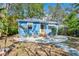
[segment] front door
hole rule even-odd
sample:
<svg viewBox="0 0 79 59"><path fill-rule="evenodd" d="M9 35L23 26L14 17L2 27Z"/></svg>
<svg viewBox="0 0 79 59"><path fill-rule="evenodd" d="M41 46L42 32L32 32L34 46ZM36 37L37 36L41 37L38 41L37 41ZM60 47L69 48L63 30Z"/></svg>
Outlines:
<svg viewBox="0 0 79 59"><path fill-rule="evenodd" d="M45 24L41 23L40 28L40 36L45 37L46 33L45 35Z"/></svg>

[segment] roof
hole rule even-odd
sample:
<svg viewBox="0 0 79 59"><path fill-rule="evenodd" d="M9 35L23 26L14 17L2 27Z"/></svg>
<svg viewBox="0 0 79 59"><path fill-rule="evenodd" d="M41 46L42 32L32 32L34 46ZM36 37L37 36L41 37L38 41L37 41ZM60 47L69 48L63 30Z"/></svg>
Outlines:
<svg viewBox="0 0 79 59"><path fill-rule="evenodd" d="M58 25L58 22L54 22L56 21L52 22L54 21L48 21L37 19L32 20L34 19L25 19L21 20L23 19L18 19L18 22L35 22L46 23L54 24Z"/></svg>

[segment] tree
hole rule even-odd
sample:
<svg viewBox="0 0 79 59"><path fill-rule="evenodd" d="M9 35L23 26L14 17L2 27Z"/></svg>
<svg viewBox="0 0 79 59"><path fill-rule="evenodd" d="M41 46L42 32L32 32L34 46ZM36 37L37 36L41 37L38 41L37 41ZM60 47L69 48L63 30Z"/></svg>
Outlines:
<svg viewBox="0 0 79 59"><path fill-rule="evenodd" d="M6 8L1 8L0 11L0 32L3 36L3 34L6 35L8 34L8 25L7 16L7 12Z"/></svg>
<svg viewBox="0 0 79 59"><path fill-rule="evenodd" d="M70 35L75 36L79 36L79 22L77 14L78 15L79 4L71 4L72 8L71 7L71 11L69 11L69 15L68 13L66 17L65 16L65 21L64 22L68 27L67 34Z"/></svg>
<svg viewBox="0 0 79 59"><path fill-rule="evenodd" d="M8 9L8 14L12 16L15 15L18 17L16 18L25 18L27 15L28 9L27 11L28 4L24 4L20 3L19 4L15 3L11 4L9 3L7 7Z"/></svg>
<svg viewBox="0 0 79 59"><path fill-rule="evenodd" d="M49 6L49 9L50 13L48 14L51 14L52 18L52 20L54 20L58 21L62 23L65 16L66 15L64 9L61 8L61 4L57 3L55 7Z"/></svg>
<svg viewBox="0 0 79 59"><path fill-rule="evenodd" d="M15 15L19 17L17 18L22 18L31 17L29 18L35 17L39 18L44 15L43 10L43 4L39 3L33 3L35 4L32 3L28 4L30 3L26 4L21 4L23 3L19 4L21 3L17 4L16 3L14 4L10 4L9 2L8 7L9 16L10 15Z"/></svg>
<svg viewBox="0 0 79 59"><path fill-rule="evenodd" d="M78 29L79 31L79 23L76 12L71 12L67 17L65 21L65 23L68 27L68 34L71 35L76 35L75 31L76 32Z"/></svg>
<svg viewBox="0 0 79 59"><path fill-rule="evenodd" d="M43 4L39 3L34 3L36 4L30 3L32 4L28 4L28 17L33 18L31 17L35 17L39 18L43 17L44 13L43 8Z"/></svg>

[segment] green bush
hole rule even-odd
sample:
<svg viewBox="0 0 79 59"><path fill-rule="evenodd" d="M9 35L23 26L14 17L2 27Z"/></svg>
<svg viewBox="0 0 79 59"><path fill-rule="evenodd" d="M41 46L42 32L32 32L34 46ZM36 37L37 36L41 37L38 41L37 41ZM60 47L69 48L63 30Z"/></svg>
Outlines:
<svg viewBox="0 0 79 59"><path fill-rule="evenodd" d="M67 34L71 36L78 36L79 34L75 32L78 31L79 31L79 21L77 17L77 14L75 12L71 12L67 17L65 21L64 22L68 27Z"/></svg>
<svg viewBox="0 0 79 59"><path fill-rule="evenodd" d="M9 23L8 30L8 35L11 35L19 33L18 32L18 25L16 19L17 21L18 16L9 16L8 19L8 25Z"/></svg>

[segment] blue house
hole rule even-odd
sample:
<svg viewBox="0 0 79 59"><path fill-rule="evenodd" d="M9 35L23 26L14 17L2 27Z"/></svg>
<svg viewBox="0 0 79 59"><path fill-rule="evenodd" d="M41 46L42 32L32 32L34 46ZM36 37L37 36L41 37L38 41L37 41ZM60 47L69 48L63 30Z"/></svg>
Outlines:
<svg viewBox="0 0 79 59"><path fill-rule="evenodd" d="M45 36L43 37L53 35L55 32L55 36L57 33L58 23L57 22L47 21L37 19L35 20L31 19L31 20L26 19L24 20L20 20L19 18L18 23L18 27L19 27L18 31L20 35L20 37L24 37L33 36L39 37L37 36ZM55 31L53 31L53 28L55 28Z"/></svg>

